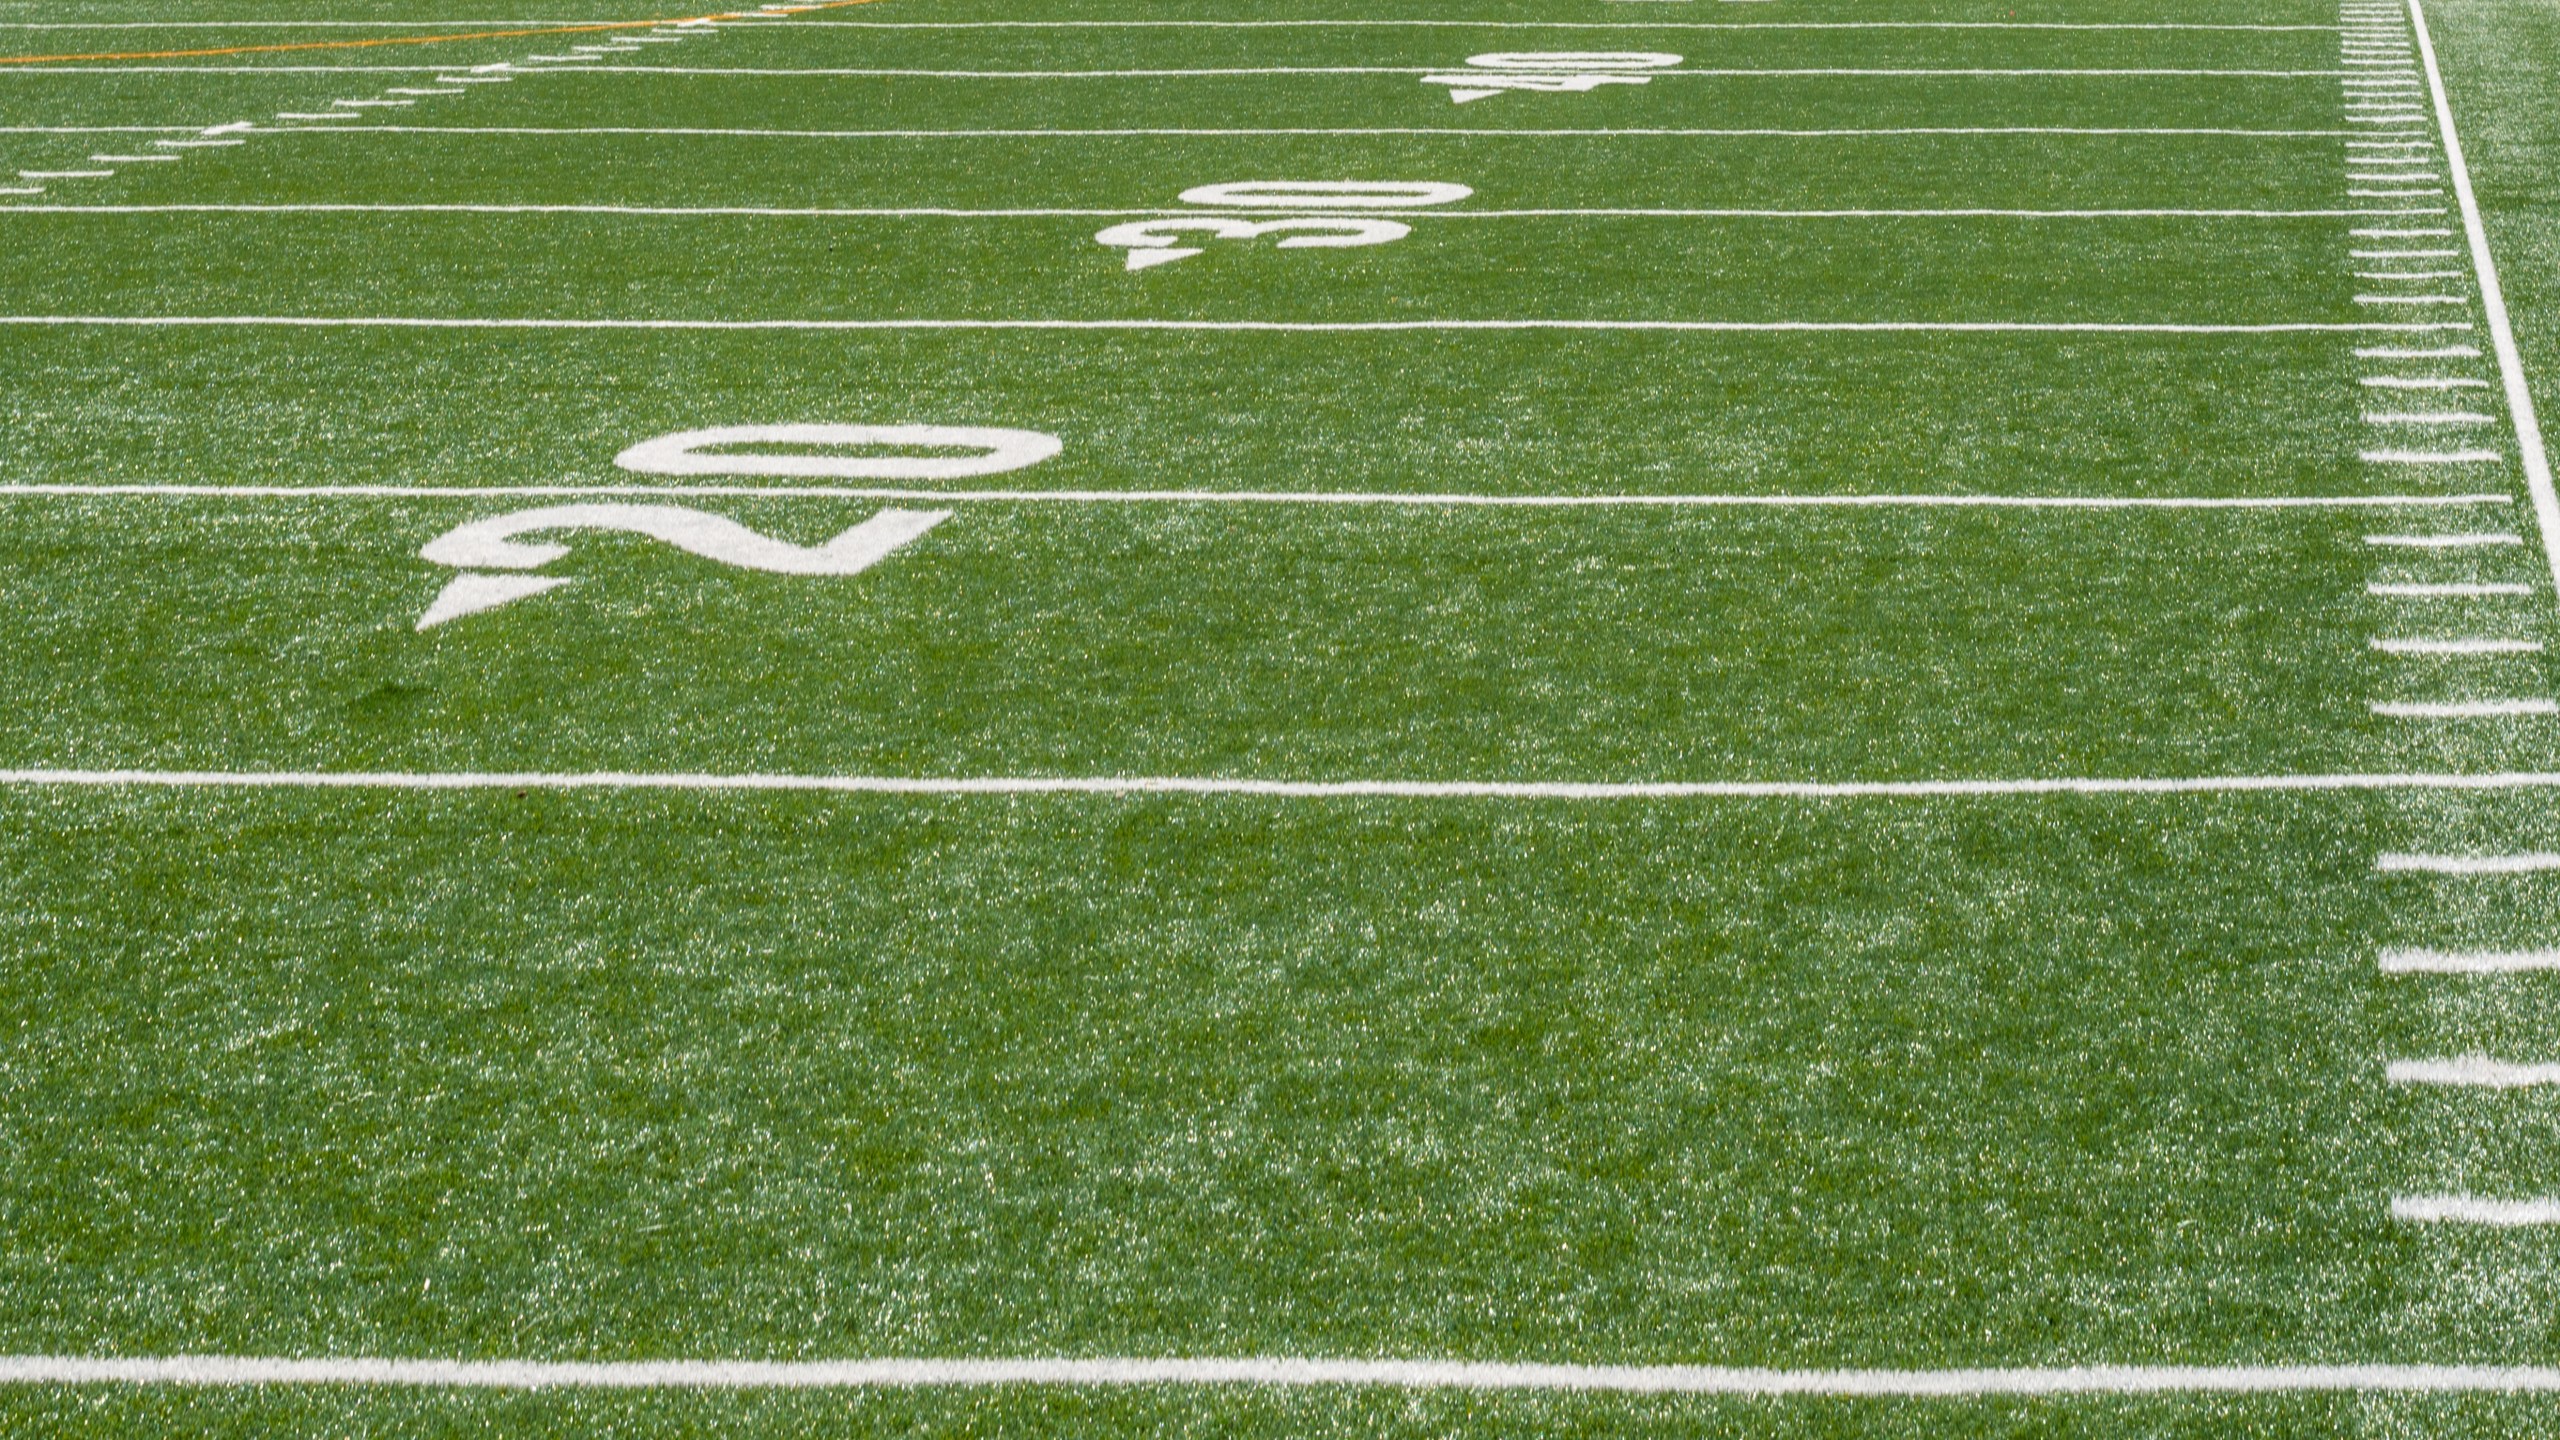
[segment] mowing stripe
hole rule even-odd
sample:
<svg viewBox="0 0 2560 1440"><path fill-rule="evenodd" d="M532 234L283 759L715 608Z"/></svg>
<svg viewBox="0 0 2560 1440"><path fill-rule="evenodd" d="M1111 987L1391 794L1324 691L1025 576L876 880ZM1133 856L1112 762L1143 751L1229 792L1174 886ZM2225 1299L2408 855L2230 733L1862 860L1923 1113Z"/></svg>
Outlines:
<svg viewBox="0 0 2560 1440"><path fill-rule="evenodd" d="M408 499L590 496L684 496L738 498L925 501L949 503L1140 504L1248 504L1438 508L1957 508L2099 510L2235 510L2452 508L2512 504L2513 496L2496 493L2279 497L2141 497L1888 494L1487 494L1483 493L1170 490L947 490L864 487L720 485L574 485L414 486L392 485L230 485L170 483L18 483L0 483L0 497L329 498Z"/></svg>
<svg viewBox="0 0 2560 1440"><path fill-rule="evenodd" d="M2506 305L2421 1L2408 0L2408 13L2420 49L2448 167L2455 190L2513 426L2554 586L2560 586L2560 501L2544 447L2534 400L2523 370Z"/></svg>
<svg viewBox="0 0 2560 1440"><path fill-rule="evenodd" d="M2560 772L2372 773L2254 776L1813 782L1735 781L1576 782L1383 780L1303 781L1171 776L1010 776L948 777L670 772L504 772L256 771L0 768L0 786L39 788L455 791L506 790L879 794L904 796L1169 795L1297 799L1528 800L1532 801L1938 799L2056 796L2145 796L2397 792L2531 792L2560 790ZM2560 868L2560 855L2457 857L2384 855L2375 868L2455 874L2520 873Z"/></svg>
<svg viewBox="0 0 2560 1440"><path fill-rule="evenodd" d="M2400 1084L2496 1088L2515 1088L2560 1084L2560 1064L2519 1064L2502 1062L2483 1055L2468 1055L2449 1059L2390 1062L2385 1073L2388 1081Z"/></svg>
<svg viewBox="0 0 2560 1440"><path fill-rule="evenodd" d="M0 1383L215 1387L257 1385L432 1387L454 1389L737 1389L1205 1386L1698 1394L1769 1397L1928 1398L2327 1392L2546 1393L2560 1391L2560 1368L2374 1364L2303 1366L2120 1366L1947 1370L1769 1370L1704 1366L1555 1364L1291 1357L914 1358L787 1362L751 1361L556 1362L219 1356L115 1357L21 1355L0 1357Z"/></svg>
<svg viewBox="0 0 2560 1440"><path fill-rule="evenodd" d="M2141 322L1915 321L1708 321L1540 319L1461 319L1327 322L1152 319L947 319L745 320L490 317L131 316L0 315L0 326L191 328L383 328L473 330L786 331L990 331L1316 333L1386 333L1452 331L1547 331L1696 333L1866 333L2239 335L2336 333L2353 334L2468 331L2466 322L2198 324Z"/></svg>

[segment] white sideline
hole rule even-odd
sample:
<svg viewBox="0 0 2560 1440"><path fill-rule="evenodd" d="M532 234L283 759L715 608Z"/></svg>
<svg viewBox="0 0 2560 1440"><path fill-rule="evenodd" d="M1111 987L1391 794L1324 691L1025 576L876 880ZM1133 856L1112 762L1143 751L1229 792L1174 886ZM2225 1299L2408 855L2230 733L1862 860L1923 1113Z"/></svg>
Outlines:
<svg viewBox="0 0 2560 1440"><path fill-rule="evenodd" d="M793 28L820 27L898 30L1199 28L1228 29L1348 27L1379 28L1558 29L1619 30L1881 29L2307 32L2334 33L2343 27L2323 24L2237 24L2134 22L2018 22L1876 21L1854 22L1587 22L1402 19L1306 19L1242 21L1203 20L1080 20L945 22L875 22L800 19ZM183 20L140 22L0 22L0 30L93 30L345 28L385 27L408 28L491 25L552 25L611 24L619 21L469 19L465 20Z"/></svg>
<svg viewBox="0 0 2560 1440"><path fill-rule="evenodd" d="M1247 67L1152 70L1040 71L965 71L865 68L747 68L646 65L622 66L586 63L573 70L547 70L545 74L760 78L891 78L977 80L1085 80L1283 76L1417 76L1441 72L1446 67ZM2366 73L2359 70L2219 70L2127 68L2093 69L2048 68L2024 69L1860 68L1855 67L1691 69L1651 71L1652 75L1715 78L1832 78L1855 77L1950 78L2150 77L2288 79L2336 79ZM152 74L301 75L316 74L433 74L451 71L452 65L146 64L87 64L0 66L0 76ZM535 61L591 61L597 56L528 56Z"/></svg>
<svg viewBox="0 0 2560 1440"><path fill-rule="evenodd" d="M2339 129L2254 129L2223 127L2073 127L2053 126L1790 128L1643 127L1545 128L1499 127L1238 127L919 129L810 129L683 127L426 126L387 124L367 126L365 133L561 137L595 136L844 139L1413 137L1446 136L1474 138L1806 138L2041 135L2278 138L2341 138L2365 132ZM76 133L29 127L0 127L0 133Z"/></svg>
<svg viewBox="0 0 2560 1440"><path fill-rule="evenodd" d="M2051 796L2132 796L2416 792L2523 792L2560 790L2560 772L2388 773L2240 776L1816 782L1726 781L1595 782L1370 780L1306 781L1174 776L1002 776L960 777L678 772L268 771L0 768L0 786L35 788L459 791L502 790L875 794L899 796L1168 795L1293 799L1526 800L1530 801L1946 799ZM2461 874L2560 870L2560 854L2485 857L2381 855L2375 868Z"/></svg>
<svg viewBox="0 0 2560 1440"><path fill-rule="evenodd" d="M0 207L0 214L148 215L152 214L436 214L827 219L1123 219L1186 215L1230 215L1235 210L1181 204L1150 207L845 207L683 206L620 204L426 202L306 202L272 203L197 202L142 204L29 204ZM1529 209L1425 210L1363 207L1363 216L1448 220L1577 219L2314 219L2442 215L2442 207L2311 209L2109 207L2034 209L1983 207L1932 207L1803 209L1728 207L1557 207ZM156 141L155 145L236 144L241 142Z"/></svg>
<svg viewBox="0 0 2560 1440"><path fill-rule="evenodd" d="M891 1358L826 1361L466 1361L356 1357L301 1358L206 1355L144 1357L0 1356L0 1383L219 1387L261 1385L434 1387L460 1389L817 1389L821 1388L1226 1386L1721 1395L1759 1397L1938 1398L2326 1392L2545 1393L2560 1391L2560 1368L2435 1365L2118 1366L1917 1370L1784 1370L1681 1365L1560 1364L1269 1356L1216 1358L1154 1357Z"/></svg>
<svg viewBox="0 0 2560 1440"><path fill-rule="evenodd" d="M2555 587L2560 585L2560 491L2556 491L2531 391L2527 384L2506 305L2421 1L2408 0L2408 12L2424 65L2446 161L2452 179L2503 384L2511 420L2518 439L2522 464Z"/></svg>
<svg viewBox="0 0 2560 1440"><path fill-rule="evenodd" d="M2459 508L2513 504L2513 496L2495 492L2406 495L2219 497L2031 496L1967 494L1508 494L1473 492L1400 492L1029 489L947 490L849 486L560 484L457 486L369 484L257 485L126 482L0 482L0 497L337 498L399 499L615 496L909 500L949 503L1198 504L1524 508L1950 508L2094 510L2234 510Z"/></svg>
<svg viewBox="0 0 2560 1440"><path fill-rule="evenodd" d="M387 328L441 330L745 331L1142 331L1335 334L1456 331L1534 331L1719 333L2129 334L2144 335L2371 334L2469 331L2467 322L2283 322L2256 324L2195 324L2144 322L1920 321L1729 321L1529 319L1428 319L1385 321L1234 321L1148 318L1110 319L1007 319L997 318L753 320L481 317L0 315L0 326L185 328Z"/></svg>

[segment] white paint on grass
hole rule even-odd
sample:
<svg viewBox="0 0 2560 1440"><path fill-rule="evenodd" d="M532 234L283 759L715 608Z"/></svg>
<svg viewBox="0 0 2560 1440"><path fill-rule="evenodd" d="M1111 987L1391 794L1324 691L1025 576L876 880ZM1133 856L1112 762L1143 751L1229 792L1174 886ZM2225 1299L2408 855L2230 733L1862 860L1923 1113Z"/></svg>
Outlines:
<svg viewBox="0 0 2560 1440"><path fill-rule="evenodd" d="M478 486L428 485L218 485L175 483L109 483L0 482L0 496L313 499L319 498L422 499L455 498L660 497L845 499L950 503L1281 505L1548 509L1603 508L1915 508L2068 510L2256 511L2462 508L2512 505L2513 496L2497 493L2406 495L2189 497L2054 496L1958 494L1539 494L1535 493L1045 489L975 490L816 486L526 484Z"/></svg>
<svg viewBox="0 0 2560 1440"><path fill-rule="evenodd" d="M2506 876L2544 873L2560 869L2560 855L2546 852L2524 852L2504 854L2470 855L2386 853L2377 857L2374 868L2380 873L2413 873L2452 876Z"/></svg>
<svg viewBox="0 0 2560 1440"><path fill-rule="evenodd" d="M577 215L682 218L875 219L1140 219L1163 215L1162 208L1096 207L809 207L532 203L413 202L409 203L204 203L11 207L3 213L27 216L51 214L135 215L148 214L378 214ZM1703 208L1563 207L1534 209L1430 210L1379 210L1372 213L1401 218L1428 216L1468 220L1636 219L1719 220L2019 219L2024 220L2198 219L2287 220L2442 214L2441 207L2282 210L2120 208L2116 209L1882 208L1811 210L1732 207ZM1337 201L1327 206L1301 205L1288 209L1357 209ZM158 141L155 145L235 144L240 142Z"/></svg>
<svg viewBox="0 0 2560 1440"><path fill-rule="evenodd" d="M1596 802L1667 800L1912 800L2041 797L2150 797L2271 794L2429 792L2492 793L2560 791L2560 772L2384 773L2193 777L1811 782L1707 781L1593 782L1381 780L1316 781L1184 776L1004 776L948 777L671 772L475 772L256 771L0 768L0 784L36 788L162 788L463 791L519 789L870 794L925 796L1158 795L1319 800L1368 799ZM2382 860L2441 861L2444 857L2386 857ZM2548 863L2537 868L2560 868L2560 856L2542 856ZM2379 863L2379 868L2427 869Z"/></svg>
<svg viewBox="0 0 2560 1440"><path fill-rule="evenodd" d="M2482 389L2494 388L2489 381L2460 377L2423 377L2381 376L2363 378L2360 383L2369 388L2426 391L2434 391L2475 388Z"/></svg>
<svg viewBox="0 0 2560 1440"><path fill-rule="evenodd" d="M1103 246L1126 248L1125 270L1135 272L1203 254L1204 248L1180 243L1189 235L1236 241L1280 235L1275 248L1342 248L1381 245L1408 237L1412 228L1403 222L1375 218L1315 217L1256 222L1214 216L1177 216L1112 226L1097 233L1094 239Z"/></svg>
<svg viewBox="0 0 2560 1440"><path fill-rule="evenodd" d="M2444 639L2377 638L2370 642L2373 650L2394 655L2464 656L2503 654L2540 653L2544 647L2540 642L2520 639L2490 638Z"/></svg>
<svg viewBox="0 0 2560 1440"><path fill-rule="evenodd" d="M630 446L615 457L616 466L636 473L673 476L744 475L917 481L962 479L1017 471L1059 455L1063 443L1053 435L1027 430L977 426L783 424L712 427L673 433ZM823 454L746 450L753 446L826 446L872 450L960 450L967 454Z"/></svg>
<svg viewBox="0 0 2560 1440"><path fill-rule="evenodd" d="M2525 698L2451 702L2373 702L2371 712L2381 718L2428 719L2514 718L2560 714L2560 703L2547 699Z"/></svg>
<svg viewBox="0 0 2560 1440"><path fill-rule="evenodd" d="M2385 1077L2394 1084L2490 1088L2520 1088L2560 1084L2560 1064L2524 1064L2500 1061L2484 1055L2476 1054L2444 1059L2390 1061Z"/></svg>
<svg viewBox="0 0 2560 1440"><path fill-rule="evenodd" d="M850 576L869 568L948 519L951 512L886 509L817 546L804 547L773 539L720 515L672 505L576 504L522 511L464 523L425 546L419 554L432 563L467 570L532 570L566 556L570 547L555 543L527 543L517 536L577 529L638 533L719 563L762 572L802 576ZM513 578L465 574L446 585L416 626L422 631L464 615L481 612L571 582L555 578L537 586L513 582Z"/></svg>
<svg viewBox="0 0 2560 1440"><path fill-rule="evenodd" d="M2089 1366L2062 1368L1783 1370L1690 1365L1625 1365L1275 1356L915 1358L796 1361L680 1360L617 1362L234 1356L111 1357L21 1355L0 1357L0 1384L231 1387L252 1385L414 1387L462 1390L599 1389L737 1390L1199 1386L1306 1389L1719 1395L1762 1398L1963 1399L2006 1397L2412 1393L2497 1395L2560 1392L2560 1368L2382 1364L2225 1366ZM2394 1208L2432 1206L2437 1200L2402 1200ZM2403 1219L2453 1218L2412 1212Z"/></svg>
<svg viewBox="0 0 2560 1440"><path fill-rule="evenodd" d="M2442 950L2403 948L2382 950L2378 958L2380 970L2387 974L2442 974L2475 975L2522 973L2560 970L2560 949L2500 950Z"/></svg>
<svg viewBox="0 0 2560 1440"><path fill-rule="evenodd" d="M2379 425L2468 426L2497 423L2497 417L2475 412L2446 411L2442 412L2409 412L2401 413L2367 412L2362 417L2365 423Z"/></svg>
<svg viewBox="0 0 2560 1440"><path fill-rule="evenodd" d="M0 326L132 328L223 328L752 332L759 331L857 332L874 331L1170 332L1317 334L1475 332L1911 334L2108 334L2165 336L2415 333L2470 330L2469 323L2317 322L2218 323L2066 321L1822 321L1628 320L1543 318L1352 321L1277 321L1132 318L1118 319L728 319L421 316L354 316L0 315ZM2417 382L2421 389L2487 382Z"/></svg>
<svg viewBox="0 0 2560 1440"><path fill-rule="evenodd" d="M2501 452L2481 449L2454 451L2378 450L2360 452L2360 459L2367 463L2421 465L2503 463L2506 458Z"/></svg>
<svg viewBox="0 0 2560 1440"><path fill-rule="evenodd" d="M458 126L386 125L377 128L388 134L551 137L763 138L849 140L927 140L1097 138L1457 137L1473 139L1630 138L1831 138L2051 136L2116 137L2334 138L2361 133L2331 129L2262 129L2229 127L1939 126L1797 128L1751 127L1190 127L899 129L809 129L641 126ZM0 127L0 133L55 133L33 127Z"/></svg>
<svg viewBox="0 0 2560 1440"><path fill-rule="evenodd" d="M2506 396L2526 480L2554 584L2560 587L2560 490L2556 492L2532 394L2523 367L2421 0L2408 0L2409 22L2419 46L2447 164L2453 183Z"/></svg>
<svg viewBox="0 0 2560 1440"><path fill-rule="evenodd" d="M2493 582L2407 583L2378 582L2367 585L2368 594L2387 598L2477 598L2522 596L2532 594L2534 587L2519 583Z"/></svg>
<svg viewBox="0 0 2560 1440"><path fill-rule="evenodd" d="M2472 533L2367 535L2364 542L2370 546L2390 548L2411 548L2436 550L2510 546L2523 544L2522 537L2513 533L2471 532Z"/></svg>
<svg viewBox="0 0 2560 1440"><path fill-rule="evenodd" d="M2394 1218L2407 1222L2421 1224L2458 1224L2505 1228L2546 1226L2560 1223L2560 1199L2503 1199L2461 1195L2432 1195L2395 1198L2391 1205Z"/></svg>
<svg viewBox="0 0 2560 1440"><path fill-rule="evenodd" d="M1325 210L1348 209L1398 211L1447 205L1470 198L1474 192L1466 185L1447 182L1392 182L1321 180L1230 181L1182 190L1179 199L1187 204L1209 209L1292 210Z"/></svg>

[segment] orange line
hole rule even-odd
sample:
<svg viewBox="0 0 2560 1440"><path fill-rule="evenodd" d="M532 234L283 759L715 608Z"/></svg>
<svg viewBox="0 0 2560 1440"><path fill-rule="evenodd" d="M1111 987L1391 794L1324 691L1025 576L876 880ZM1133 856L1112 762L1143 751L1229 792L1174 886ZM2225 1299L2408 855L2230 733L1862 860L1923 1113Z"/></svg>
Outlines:
<svg viewBox="0 0 2560 1440"><path fill-rule="evenodd" d="M588 33L739 18L751 12L729 12L678 18L424 36L390 37L169 51L48 55L0 57L0 65L173 59L357 48ZM874 3L878 0L815 0L788 13Z"/></svg>

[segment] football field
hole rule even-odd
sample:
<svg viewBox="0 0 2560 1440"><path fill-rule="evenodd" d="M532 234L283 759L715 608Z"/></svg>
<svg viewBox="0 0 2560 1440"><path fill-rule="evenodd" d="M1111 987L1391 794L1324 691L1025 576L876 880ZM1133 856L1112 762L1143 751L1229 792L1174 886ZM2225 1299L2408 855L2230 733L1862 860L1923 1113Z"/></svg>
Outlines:
<svg viewBox="0 0 2560 1440"><path fill-rule="evenodd" d="M2560 414L2560 9L2508 0L826 0L697 13L606 0L0 0L0 1431L13 1436L1595 1436L2486 1440L2560 1433L2560 624L2560 506L2536 413Z"/></svg>

